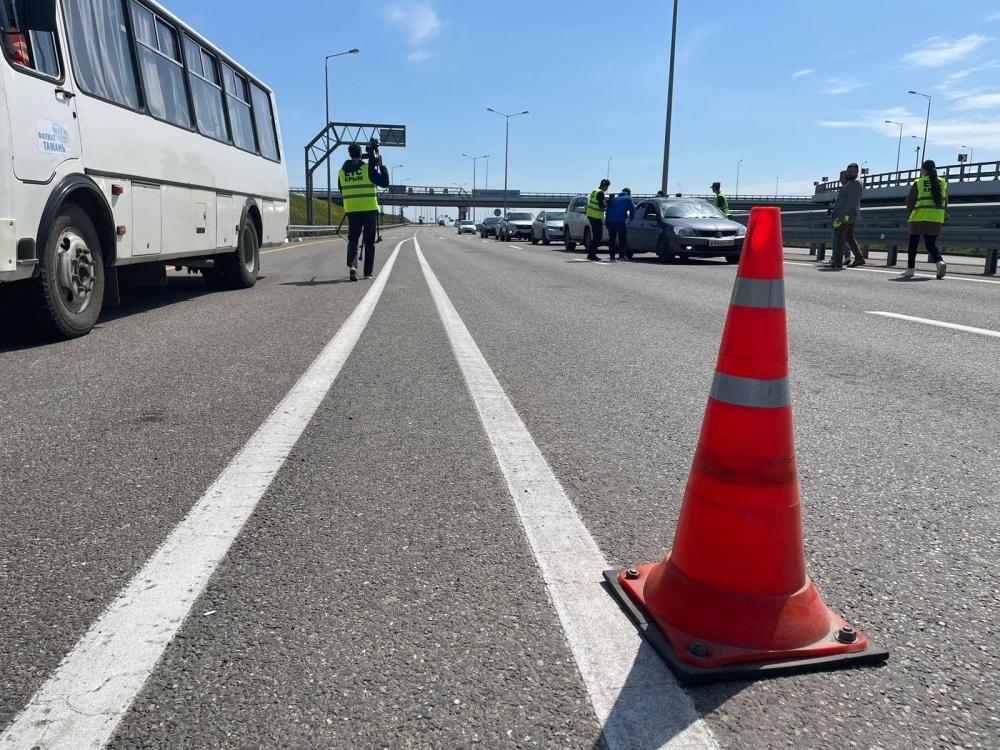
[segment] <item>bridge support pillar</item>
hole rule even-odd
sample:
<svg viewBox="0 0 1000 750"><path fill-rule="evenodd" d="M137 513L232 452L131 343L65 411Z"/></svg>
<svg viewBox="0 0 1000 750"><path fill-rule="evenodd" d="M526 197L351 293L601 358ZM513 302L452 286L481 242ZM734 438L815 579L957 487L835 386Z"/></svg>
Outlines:
<svg viewBox="0 0 1000 750"><path fill-rule="evenodd" d="M1000 250L994 248L987 251L985 271L985 275L996 275L998 267L998 255L1000 255Z"/></svg>
<svg viewBox="0 0 1000 750"><path fill-rule="evenodd" d="M810 243L809 248L809 255L812 256L816 256L817 252L817 248L816 243Z"/></svg>
<svg viewBox="0 0 1000 750"><path fill-rule="evenodd" d="M897 265L898 259L898 245L893 245L888 248L886 263L887 267L893 267Z"/></svg>

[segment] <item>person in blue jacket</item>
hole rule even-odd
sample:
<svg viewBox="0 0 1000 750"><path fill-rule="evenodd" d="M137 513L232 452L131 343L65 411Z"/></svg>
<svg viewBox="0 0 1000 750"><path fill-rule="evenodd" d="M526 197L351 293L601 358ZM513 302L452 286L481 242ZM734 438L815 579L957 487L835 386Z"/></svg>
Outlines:
<svg viewBox="0 0 1000 750"><path fill-rule="evenodd" d="M632 258L632 254L628 248L627 238L626 221L634 216L636 205L632 199L630 189L626 187L616 196L610 202L606 210L606 221L609 237L610 260L615 262L616 254L623 260Z"/></svg>

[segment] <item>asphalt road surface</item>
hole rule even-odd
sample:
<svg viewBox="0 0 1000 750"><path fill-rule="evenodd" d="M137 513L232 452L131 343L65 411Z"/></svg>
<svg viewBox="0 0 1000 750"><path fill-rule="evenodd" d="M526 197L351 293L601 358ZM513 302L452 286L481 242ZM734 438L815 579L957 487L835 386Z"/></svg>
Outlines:
<svg viewBox="0 0 1000 750"><path fill-rule="evenodd" d="M978 275L899 282L883 269L824 272L801 260L785 263L791 373L808 570L829 605L892 653L885 666L680 689L601 587L594 569L655 561L669 548L700 425L736 269L721 262L592 264L557 249L491 241L430 227L387 234L371 282L347 282L341 241L305 242L264 255L263 277L252 291L209 292L197 277L173 275L166 289L133 292L83 340L46 344L7 327L0 341L0 714L1 748L352 748L357 747L1000 748L1000 584L998 367L1000 363L1000 283Z"/></svg>

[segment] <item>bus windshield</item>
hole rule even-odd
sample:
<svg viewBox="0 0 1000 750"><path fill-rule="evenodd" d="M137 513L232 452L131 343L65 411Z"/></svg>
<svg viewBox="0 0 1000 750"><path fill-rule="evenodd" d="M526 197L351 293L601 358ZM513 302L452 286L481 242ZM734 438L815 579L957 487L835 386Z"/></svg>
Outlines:
<svg viewBox="0 0 1000 750"><path fill-rule="evenodd" d="M58 77L60 73L55 37L52 29L54 25L54 0L0 0L0 27L3 33L3 47L5 56L13 65L53 77Z"/></svg>

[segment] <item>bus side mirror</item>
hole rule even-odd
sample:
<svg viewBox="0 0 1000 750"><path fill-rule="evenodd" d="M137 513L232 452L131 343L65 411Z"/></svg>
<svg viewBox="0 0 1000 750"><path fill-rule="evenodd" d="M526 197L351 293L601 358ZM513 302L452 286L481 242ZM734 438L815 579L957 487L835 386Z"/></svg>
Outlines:
<svg viewBox="0 0 1000 750"><path fill-rule="evenodd" d="M56 33L56 17L55 0L34 0L23 7L22 15L24 19L23 23L25 30Z"/></svg>

